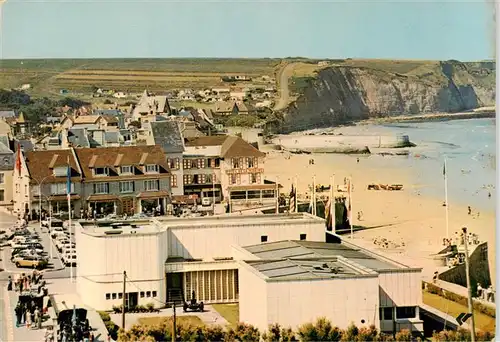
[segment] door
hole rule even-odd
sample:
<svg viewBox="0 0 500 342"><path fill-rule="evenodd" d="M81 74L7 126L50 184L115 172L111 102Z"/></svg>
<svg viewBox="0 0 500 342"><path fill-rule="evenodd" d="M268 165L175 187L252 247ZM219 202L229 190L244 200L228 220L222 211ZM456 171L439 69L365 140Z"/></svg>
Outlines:
<svg viewBox="0 0 500 342"><path fill-rule="evenodd" d="M133 198L127 198L122 200L123 213L129 215L134 215L134 211L133 204L134 203Z"/></svg>
<svg viewBox="0 0 500 342"><path fill-rule="evenodd" d="M136 307L138 304L138 292L127 293L126 304L127 308L131 309Z"/></svg>

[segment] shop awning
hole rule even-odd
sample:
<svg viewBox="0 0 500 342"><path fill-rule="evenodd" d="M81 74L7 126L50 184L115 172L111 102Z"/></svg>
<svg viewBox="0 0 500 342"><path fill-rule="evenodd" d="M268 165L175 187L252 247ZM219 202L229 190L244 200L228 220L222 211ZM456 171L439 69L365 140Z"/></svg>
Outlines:
<svg viewBox="0 0 500 342"><path fill-rule="evenodd" d="M51 195L53 196L49 196L48 199L50 201L63 201L67 200L67 195ZM77 200L81 198L80 195L75 194L71 194L73 195L70 195L70 199L73 200Z"/></svg>
<svg viewBox="0 0 500 342"><path fill-rule="evenodd" d="M229 191L249 191L268 190L275 190L276 188L276 184L253 184L251 185L243 185L229 186ZM278 184L278 188L282 188L282 186Z"/></svg>
<svg viewBox="0 0 500 342"><path fill-rule="evenodd" d="M114 195L104 194L100 194L96 195L90 195L87 199L87 201L99 202L116 201L118 200L118 197Z"/></svg>
<svg viewBox="0 0 500 342"><path fill-rule="evenodd" d="M198 199L198 195L196 194L193 194L189 195L178 195L172 196L172 204L192 204Z"/></svg>
<svg viewBox="0 0 500 342"><path fill-rule="evenodd" d="M169 191L149 191L147 192L143 192L139 193L136 197L142 199L148 199L163 198L168 197L170 196L168 192Z"/></svg>

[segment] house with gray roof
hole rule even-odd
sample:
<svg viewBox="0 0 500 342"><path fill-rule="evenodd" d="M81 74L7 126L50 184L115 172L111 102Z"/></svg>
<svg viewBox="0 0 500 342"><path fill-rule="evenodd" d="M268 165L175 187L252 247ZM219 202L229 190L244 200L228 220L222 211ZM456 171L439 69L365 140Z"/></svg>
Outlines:
<svg viewBox="0 0 500 342"><path fill-rule="evenodd" d="M160 145L165 152L170 171L171 171L171 178L172 194L176 196L184 195L184 190L183 183L184 177L182 165L183 161L184 143L182 135L180 130L179 125L176 121L159 121L150 123L151 131L151 135L147 142L150 145Z"/></svg>

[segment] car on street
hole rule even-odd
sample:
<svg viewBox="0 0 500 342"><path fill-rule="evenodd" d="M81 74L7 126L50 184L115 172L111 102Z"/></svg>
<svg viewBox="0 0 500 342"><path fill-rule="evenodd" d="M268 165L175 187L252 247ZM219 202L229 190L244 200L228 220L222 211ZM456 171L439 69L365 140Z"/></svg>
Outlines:
<svg viewBox="0 0 500 342"><path fill-rule="evenodd" d="M62 263L66 266L68 267L71 266L76 266L77 264L77 256L75 252L71 253L70 250L65 250L61 257L61 259ZM72 263L71 261L72 259Z"/></svg>
<svg viewBox="0 0 500 342"><path fill-rule="evenodd" d="M55 243L56 247L59 252L62 252L63 249L68 247L71 245L72 245L74 249L75 245L75 243L74 242L70 242L69 239L63 239L65 240L60 240Z"/></svg>
<svg viewBox="0 0 500 342"><path fill-rule="evenodd" d="M210 206L212 203L212 199L208 197L203 197L201 201L202 206Z"/></svg>

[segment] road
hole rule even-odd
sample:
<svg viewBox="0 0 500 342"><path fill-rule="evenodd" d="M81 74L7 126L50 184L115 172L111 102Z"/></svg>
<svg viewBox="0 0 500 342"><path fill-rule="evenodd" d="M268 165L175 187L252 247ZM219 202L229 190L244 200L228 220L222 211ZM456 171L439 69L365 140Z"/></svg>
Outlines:
<svg viewBox="0 0 500 342"><path fill-rule="evenodd" d="M289 78L293 75L293 71L296 63L289 63L282 68L279 74L279 92L280 96L273 110L276 111L284 109L288 105L290 100L290 96L288 84Z"/></svg>
<svg viewBox="0 0 500 342"><path fill-rule="evenodd" d="M13 310L18 300L16 292L7 292L8 277L17 274L30 271L26 269L18 269L10 260L10 247L1 248L1 258L0 267L6 271L0 272L0 289L1 293L0 300L0 319L1 323L0 336L0 341L43 341L45 330L30 330L23 326L19 327L15 326ZM59 254L53 245L53 259L51 259L52 267L44 272L44 278L47 282L50 292L51 292L69 287L64 283L69 281L70 272L69 268L65 268L62 264L60 260ZM44 250L50 255L50 247L52 242L46 231L40 232L38 224L30 225L30 229L35 230L39 233ZM9 227L15 222L15 218L0 212L0 229L4 229Z"/></svg>

